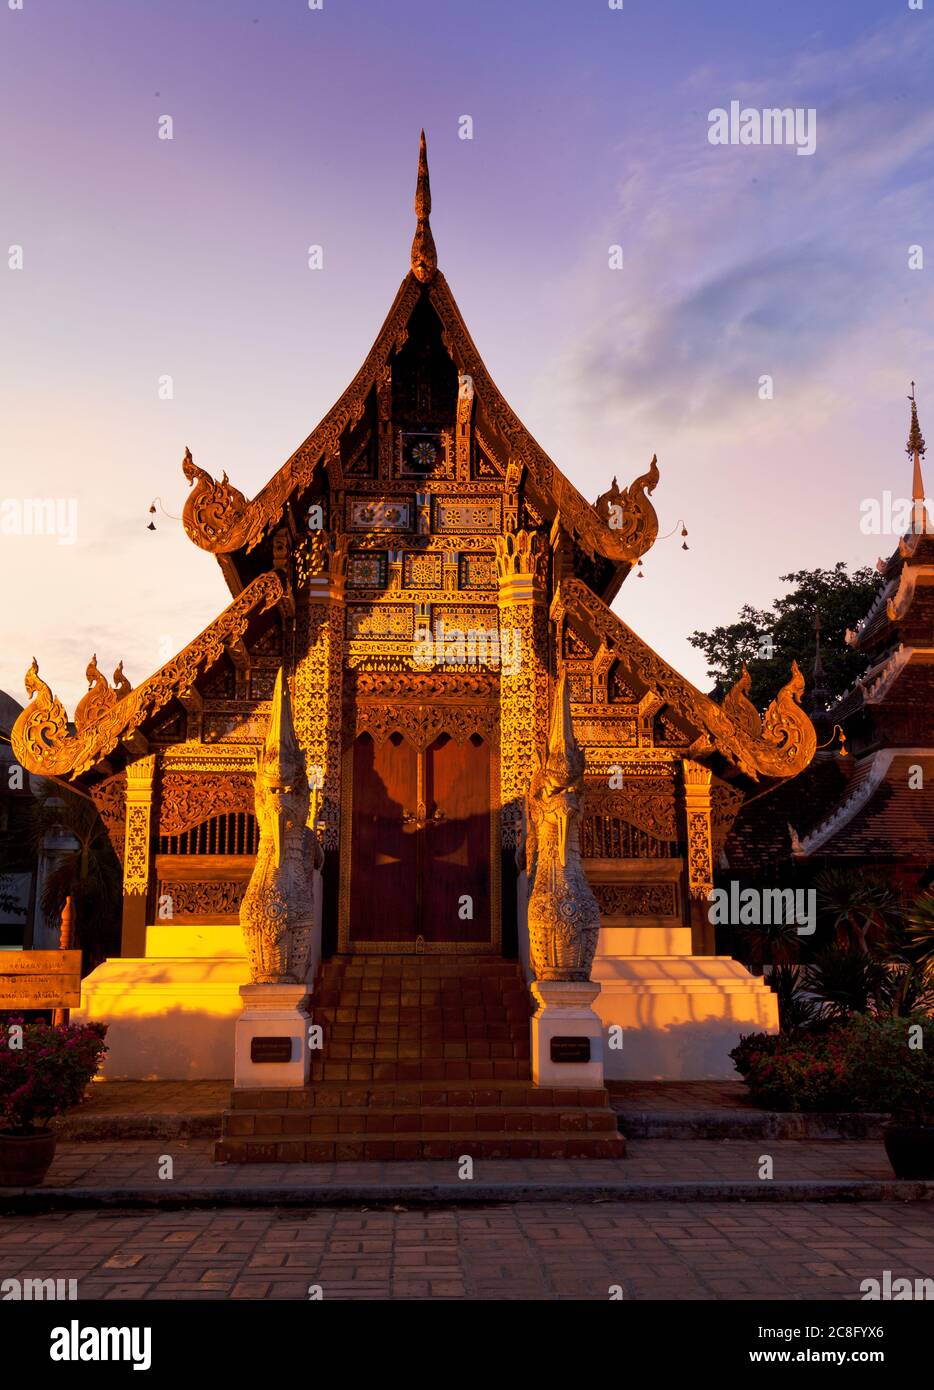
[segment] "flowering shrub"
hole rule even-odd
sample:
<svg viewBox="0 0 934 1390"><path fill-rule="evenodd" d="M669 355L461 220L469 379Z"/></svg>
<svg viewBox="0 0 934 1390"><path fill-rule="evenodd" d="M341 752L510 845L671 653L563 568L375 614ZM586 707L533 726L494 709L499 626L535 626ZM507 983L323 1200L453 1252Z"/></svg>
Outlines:
<svg viewBox="0 0 934 1390"><path fill-rule="evenodd" d="M17 1020L7 1020L7 1037L0 1038L0 1131L23 1134L47 1127L52 1118L80 1102L87 1085L95 1075L106 1048L104 1040L106 1025L99 1023L52 1026L42 1021L22 1025L22 1047L15 1046L16 1036L9 1033L9 1026Z"/></svg>
<svg viewBox="0 0 934 1390"><path fill-rule="evenodd" d="M886 1111L900 1118L934 1124L934 1018L917 1015L911 1018L876 1018L861 1016L852 1018L848 1028L855 1108ZM910 1030L920 1028L921 1034L911 1034Z"/></svg>
<svg viewBox="0 0 934 1390"><path fill-rule="evenodd" d="M789 1035L754 1034L744 1037L730 1055L757 1103L772 1109L787 1111L871 1111L919 1117L934 1115L934 1021L928 1018L880 1018L858 1014L845 1023L812 1032ZM921 1035L909 1031L921 1027Z"/></svg>

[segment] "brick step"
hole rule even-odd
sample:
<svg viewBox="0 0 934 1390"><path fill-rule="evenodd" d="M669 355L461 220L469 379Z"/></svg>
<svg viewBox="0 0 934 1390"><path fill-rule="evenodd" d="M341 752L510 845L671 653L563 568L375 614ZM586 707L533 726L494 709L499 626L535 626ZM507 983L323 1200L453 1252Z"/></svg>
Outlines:
<svg viewBox="0 0 934 1390"><path fill-rule="evenodd" d="M451 977L459 979L482 978L517 978L518 962L494 957L481 958L462 955L431 957L397 956L333 956L322 964L321 975L411 976L420 978L435 977Z"/></svg>
<svg viewBox="0 0 934 1390"><path fill-rule="evenodd" d="M425 990L375 990L325 989L318 987L310 997L314 1007L364 1007L390 1010L410 1008L420 1009L461 1010L465 1008L523 1010L528 1015L530 1008L528 993L520 990L447 991Z"/></svg>
<svg viewBox="0 0 934 1390"><path fill-rule="evenodd" d="M522 982L514 977L485 980L444 980L436 978L425 980L414 977L410 980L375 977L371 979L357 978L331 979L319 977L315 987L331 992L356 993L378 997L395 997L408 994L419 997L432 995L461 999L468 995L493 999L524 995L528 995Z"/></svg>
<svg viewBox="0 0 934 1390"><path fill-rule="evenodd" d="M501 1134L451 1133L440 1135L398 1136L380 1138L342 1134L318 1135L312 1139L238 1138L220 1139L215 1146L215 1161L239 1163L382 1161L427 1159L456 1161L464 1155L479 1159L555 1159L588 1158L616 1159L625 1157L626 1145L623 1137L592 1133L510 1133Z"/></svg>
<svg viewBox="0 0 934 1390"><path fill-rule="evenodd" d="M530 1063L528 1059L414 1059L359 1061L331 1061L326 1058L312 1063L311 1081L356 1082L481 1081L530 1080Z"/></svg>
<svg viewBox="0 0 934 1390"><path fill-rule="evenodd" d="M412 1042L421 1037L433 1039L446 1038L453 1042L470 1038L497 1038L501 1041L530 1036L527 1019L446 1019L439 1023L432 1019L408 1019L395 1022L391 1019L324 1019L314 1012L313 1021L321 1024L325 1038L346 1038L352 1036L373 1041L397 1038L401 1041Z"/></svg>
<svg viewBox="0 0 934 1390"><path fill-rule="evenodd" d="M305 1110L238 1110L224 1115L222 1138L324 1136L363 1135L372 1136L462 1133L474 1133L483 1137L492 1133L607 1133L614 1136L618 1131L617 1116L610 1108L498 1107L488 1108L430 1107L400 1111L365 1107Z"/></svg>
<svg viewBox="0 0 934 1390"><path fill-rule="evenodd" d="M515 980L505 981L497 988L486 990L471 990L465 987L454 987L449 990L430 990L426 985L420 988L406 986L403 990L393 987L362 989L356 986L319 984L313 992L313 998L322 1004L334 1004L335 999L351 999L358 1004L399 1004L400 999L410 998L415 1006L423 1006L433 999L439 1004L466 1005L473 1001L477 1004L528 1004L528 991L518 987Z"/></svg>
<svg viewBox="0 0 934 1390"><path fill-rule="evenodd" d="M379 1024L390 1029L402 1029L406 1027L458 1027L474 1024L478 1027L493 1027L504 1023L511 1027L527 1027L530 1016L525 1009L479 1009L469 1005L462 1009L373 1009L344 1004L322 1006L314 1004L310 1008L317 1023L334 1023L365 1024L369 1027Z"/></svg>
<svg viewBox="0 0 934 1390"><path fill-rule="evenodd" d="M369 1041L325 1039L324 1061L356 1061L495 1060L527 1059L531 1056L529 1039L518 1041L454 1041L426 1039L404 1042L391 1037L387 1040Z"/></svg>
<svg viewBox="0 0 934 1390"><path fill-rule="evenodd" d="M540 1109L549 1107L562 1108L604 1109L609 1103L609 1093L605 1088L535 1087L527 1080L473 1085L466 1083L447 1084L434 1082L354 1084L344 1083L321 1083L301 1088L242 1088L232 1092L231 1102L233 1111L308 1111L318 1108L328 1109L373 1107L393 1110L446 1107L464 1109L502 1106Z"/></svg>
<svg viewBox="0 0 934 1390"><path fill-rule="evenodd" d="M440 976L368 974L354 975L350 974L330 975L325 973L319 975L317 983L329 989L359 990L365 992L419 992L458 993L462 991L481 992L493 995L517 991L525 988L524 980L516 974L480 977L467 975Z"/></svg>
<svg viewBox="0 0 934 1390"><path fill-rule="evenodd" d="M389 1042L416 1046L421 1043L436 1045L450 1044L461 1045L484 1042L508 1045L527 1041L528 1029L515 1030L503 1025L476 1026L468 1029L452 1026L447 1029L433 1028L419 1029L412 1025L390 1029L384 1025L364 1024L324 1024L324 1042L329 1056L335 1044L377 1044Z"/></svg>

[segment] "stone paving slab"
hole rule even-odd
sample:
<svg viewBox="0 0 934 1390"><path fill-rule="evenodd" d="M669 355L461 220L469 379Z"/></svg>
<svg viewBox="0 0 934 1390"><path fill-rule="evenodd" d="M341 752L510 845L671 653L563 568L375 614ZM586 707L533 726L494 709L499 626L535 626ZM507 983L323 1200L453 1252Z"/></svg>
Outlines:
<svg viewBox="0 0 934 1390"><path fill-rule="evenodd" d="M90 1140L160 1138L212 1138L220 1135L222 1114L229 1104L232 1081L99 1081L89 1086L84 1101L57 1121L54 1127L62 1140Z"/></svg>
<svg viewBox="0 0 934 1390"><path fill-rule="evenodd" d="M717 1109L742 1110L757 1109L750 1101L748 1087L739 1079L728 1081L644 1081L608 1080L606 1084L613 1106L638 1111L705 1111Z"/></svg>
<svg viewBox="0 0 934 1390"><path fill-rule="evenodd" d="M476 1160L471 1180L460 1178L457 1163L431 1161L287 1164L214 1164L212 1143L201 1140L146 1140L129 1143L61 1143L44 1187L29 1189L0 1189L0 1209L138 1204L152 1206L308 1203L312 1202L411 1201L460 1204L502 1200L534 1201L549 1196L572 1202L610 1199L779 1201L928 1200L934 1197L934 1183L907 1183L894 1180L881 1143L869 1141L694 1141L683 1143L666 1140L635 1141L625 1160ZM772 1178L759 1177L765 1157L772 1161Z"/></svg>
<svg viewBox="0 0 934 1390"><path fill-rule="evenodd" d="M628 1138L705 1139L731 1138L810 1139L880 1139L887 1115L864 1113L796 1113L767 1110L752 1103L747 1086L741 1081L681 1082L616 1081L606 1082L611 1105L618 1115L620 1129Z"/></svg>
<svg viewBox="0 0 934 1390"><path fill-rule="evenodd" d="M705 1140L735 1139L764 1140L881 1140L888 1115L875 1113L835 1112L783 1112L731 1109L692 1111L681 1107L668 1111L659 1109L633 1110L611 1097L611 1107L616 1110L620 1132L628 1139Z"/></svg>
<svg viewBox="0 0 934 1390"><path fill-rule="evenodd" d="M864 1278L934 1278L934 1205L765 1205L615 1202L569 1207L551 1200L522 1205L421 1211L316 1209L301 1211L73 1212L0 1218L0 1278L76 1278L79 1299L306 1300L317 1290L325 1299L486 1300L606 1300L618 1290L625 1300L689 1300L858 1301Z"/></svg>

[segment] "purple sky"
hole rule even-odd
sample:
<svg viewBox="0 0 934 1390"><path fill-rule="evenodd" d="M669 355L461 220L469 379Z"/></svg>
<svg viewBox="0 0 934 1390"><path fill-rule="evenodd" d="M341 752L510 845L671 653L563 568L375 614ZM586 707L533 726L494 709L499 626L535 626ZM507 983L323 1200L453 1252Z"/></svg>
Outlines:
<svg viewBox="0 0 934 1390"><path fill-rule="evenodd" d="M0 7L0 323L0 496L77 499L78 541L0 534L0 584L5 595L0 685L18 697L31 655L72 713L92 650L108 676L121 656L135 685L196 634L227 602L219 568L161 514L155 534L144 529L154 494L178 517L187 491L179 464L186 444L202 467L255 494L329 408L362 363L408 264L418 129L427 128L439 262L494 378L531 432L587 497L636 476L658 452L661 532L687 519L690 552L670 538L649 554L644 581L626 583L615 607L660 652L706 689L703 660L685 641L692 629L731 620L744 601L768 605L788 569L874 560L895 538L862 534L860 503L909 488L907 382L916 378L922 424L934 438L933 12L898 0L786 0L780 7L740 0L629 0L616 12L603 0L475 0L470 5L334 0L311 12L305 0L159 2L25 0L21 12ZM736 100L750 108L799 106L817 111L817 152L800 158L791 147L710 145L707 112ZM310 243L324 246L324 270L306 268ZM910 246L923 246L927 268L909 270ZM23 270L8 270L8 247L23 246ZM173 117L174 140L156 138L161 115ZM173 376L174 400L158 399L160 375ZM610 245L623 246L624 269L608 269ZM458 139L460 116L473 117L474 140ZM757 397L762 375L774 377L774 400Z"/></svg>

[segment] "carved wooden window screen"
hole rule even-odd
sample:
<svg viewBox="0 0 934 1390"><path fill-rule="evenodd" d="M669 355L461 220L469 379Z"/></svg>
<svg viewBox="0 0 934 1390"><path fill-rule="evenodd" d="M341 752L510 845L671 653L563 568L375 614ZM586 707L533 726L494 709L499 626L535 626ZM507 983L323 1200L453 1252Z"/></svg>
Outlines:
<svg viewBox="0 0 934 1390"><path fill-rule="evenodd" d="M598 814L583 817L580 833L581 854L585 858L628 859L642 858L649 859L666 859L679 857L678 842L660 839L618 817Z"/></svg>
<svg viewBox="0 0 934 1390"><path fill-rule="evenodd" d="M258 834L255 816L249 812L231 812L213 817L177 835L162 835L159 839L159 853L177 855L251 855L257 852Z"/></svg>

